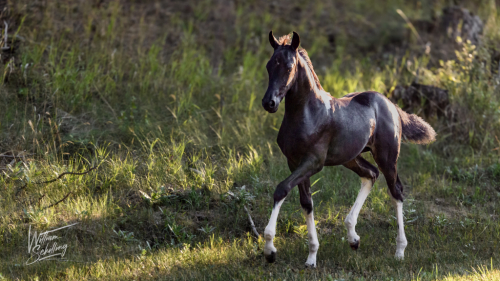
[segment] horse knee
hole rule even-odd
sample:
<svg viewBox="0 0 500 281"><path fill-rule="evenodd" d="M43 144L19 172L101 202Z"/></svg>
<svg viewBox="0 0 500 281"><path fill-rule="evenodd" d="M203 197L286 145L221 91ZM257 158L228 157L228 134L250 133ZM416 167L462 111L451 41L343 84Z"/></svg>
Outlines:
<svg viewBox="0 0 500 281"><path fill-rule="evenodd" d="M302 207L308 215L313 211L313 204L311 198L302 198L301 196L300 201L300 203Z"/></svg>
<svg viewBox="0 0 500 281"><path fill-rule="evenodd" d="M286 186L284 184L280 183L277 187L274 193L274 203L275 205L282 200L288 195L288 190Z"/></svg>

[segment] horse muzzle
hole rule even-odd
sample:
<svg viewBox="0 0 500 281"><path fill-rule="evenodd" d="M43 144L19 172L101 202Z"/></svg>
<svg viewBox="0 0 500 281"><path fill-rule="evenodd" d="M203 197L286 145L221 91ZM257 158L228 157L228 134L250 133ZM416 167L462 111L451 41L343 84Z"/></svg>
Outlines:
<svg viewBox="0 0 500 281"><path fill-rule="evenodd" d="M273 113L277 112L279 105L282 99L281 100L278 96L280 95L274 95L273 97L267 98L266 97L268 96L267 93L266 94L262 100L262 105L266 111L270 112L268 113Z"/></svg>

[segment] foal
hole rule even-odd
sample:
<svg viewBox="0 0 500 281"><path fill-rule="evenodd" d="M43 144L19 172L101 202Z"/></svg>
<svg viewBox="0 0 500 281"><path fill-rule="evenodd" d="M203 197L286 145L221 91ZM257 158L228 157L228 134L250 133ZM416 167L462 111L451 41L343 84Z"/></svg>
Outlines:
<svg viewBox="0 0 500 281"><path fill-rule="evenodd" d="M310 177L320 171L325 166L342 165L361 176L361 189L357 198L345 221L348 233L348 241L352 249L357 249L360 244L360 239L355 230L358 215L362 206L381 170L385 177L397 211L398 231L395 257L402 260L407 242L404 231L403 218L403 187L398 176L396 166L402 138L407 141L424 145L435 140L436 134L432 127L416 115L407 114L381 94L373 91L351 93L338 100L322 89L306 51L299 47L300 39L297 33L293 32L291 43L288 35L276 40L271 31L269 35L270 44L274 49L274 53L266 66L269 76L269 85L262 102L263 107L270 113L276 112L281 101L286 95L285 113L278 135L277 142L282 152L286 157L292 174L278 185L274 194L274 204L270 220L264 232L266 242L264 252L266 259L270 262L274 262L276 257L276 249L273 244L278 213L285 198L293 187L298 185L301 205L305 212L309 241L309 254L305 266L316 267L316 255L319 247L313 215L313 205L310 189ZM378 166L378 169L362 157L360 153L370 151Z"/></svg>

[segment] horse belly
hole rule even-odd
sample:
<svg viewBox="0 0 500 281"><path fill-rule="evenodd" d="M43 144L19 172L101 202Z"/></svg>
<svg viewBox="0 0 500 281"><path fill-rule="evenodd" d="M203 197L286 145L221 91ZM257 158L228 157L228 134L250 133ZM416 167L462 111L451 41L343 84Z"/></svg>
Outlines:
<svg viewBox="0 0 500 281"><path fill-rule="evenodd" d="M325 166L332 166L341 165L353 159L361 153L369 145L369 141L372 133L368 126L362 126L360 129L354 132L347 133L335 136L330 143L325 163Z"/></svg>

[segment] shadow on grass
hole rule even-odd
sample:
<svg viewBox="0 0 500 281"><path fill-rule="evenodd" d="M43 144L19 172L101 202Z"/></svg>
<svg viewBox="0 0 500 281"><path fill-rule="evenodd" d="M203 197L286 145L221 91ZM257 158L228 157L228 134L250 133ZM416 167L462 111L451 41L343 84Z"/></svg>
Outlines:
<svg viewBox="0 0 500 281"><path fill-rule="evenodd" d="M411 163L412 151L407 152L408 158L402 157L402 179L408 183L407 196L405 207L406 233L409 244L404 262L393 259L397 226L387 193L384 178L379 178L360 215L356 229L361 238L361 248L355 253L348 246L343 220L356 196L359 188L359 181L355 175L343 168L327 168L312 180L320 179L313 188L313 192L322 190L314 196L316 217L320 243L317 269L305 270L304 264L308 251L307 240L297 190L294 189L283 205L278 222L275 244L278 250L278 258L276 264L267 264L262 254L263 242L249 236L251 232L245 213L236 201L215 199L199 190L201 197L197 199L188 193L152 204L136 194L124 200L121 196L112 210L93 217L82 215L81 219L55 223L48 229L42 225L33 225L31 231L43 231L78 223L56 232L58 245L68 244L64 261L46 260L28 265L28 222L16 228L15 233L5 229L3 235L6 245L0 252L2 275L13 279L105 279L217 279L221 280L236 279L244 280L263 279L349 279L353 278L378 279L394 278L403 279L419 278L425 280L445 276L449 273L463 275L473 268L500 261L500 226L496 218L488 215L496 209L491 197L485 199L489 204L481 204L477 201L461 206L456 206L458 193L475 192L469 187L458 190L449 189L464 183L454 181L452 185L426 175L436 168L421 166L422 160ZM272 189L258 191L259 197L252 205L251 212L260 234L266 225L270 210ZM52 209L64 213L72 210L61 209L64 203ZM418 164L419 171L407 169ZM435 194L442 197L434 200Z"/></svg>

